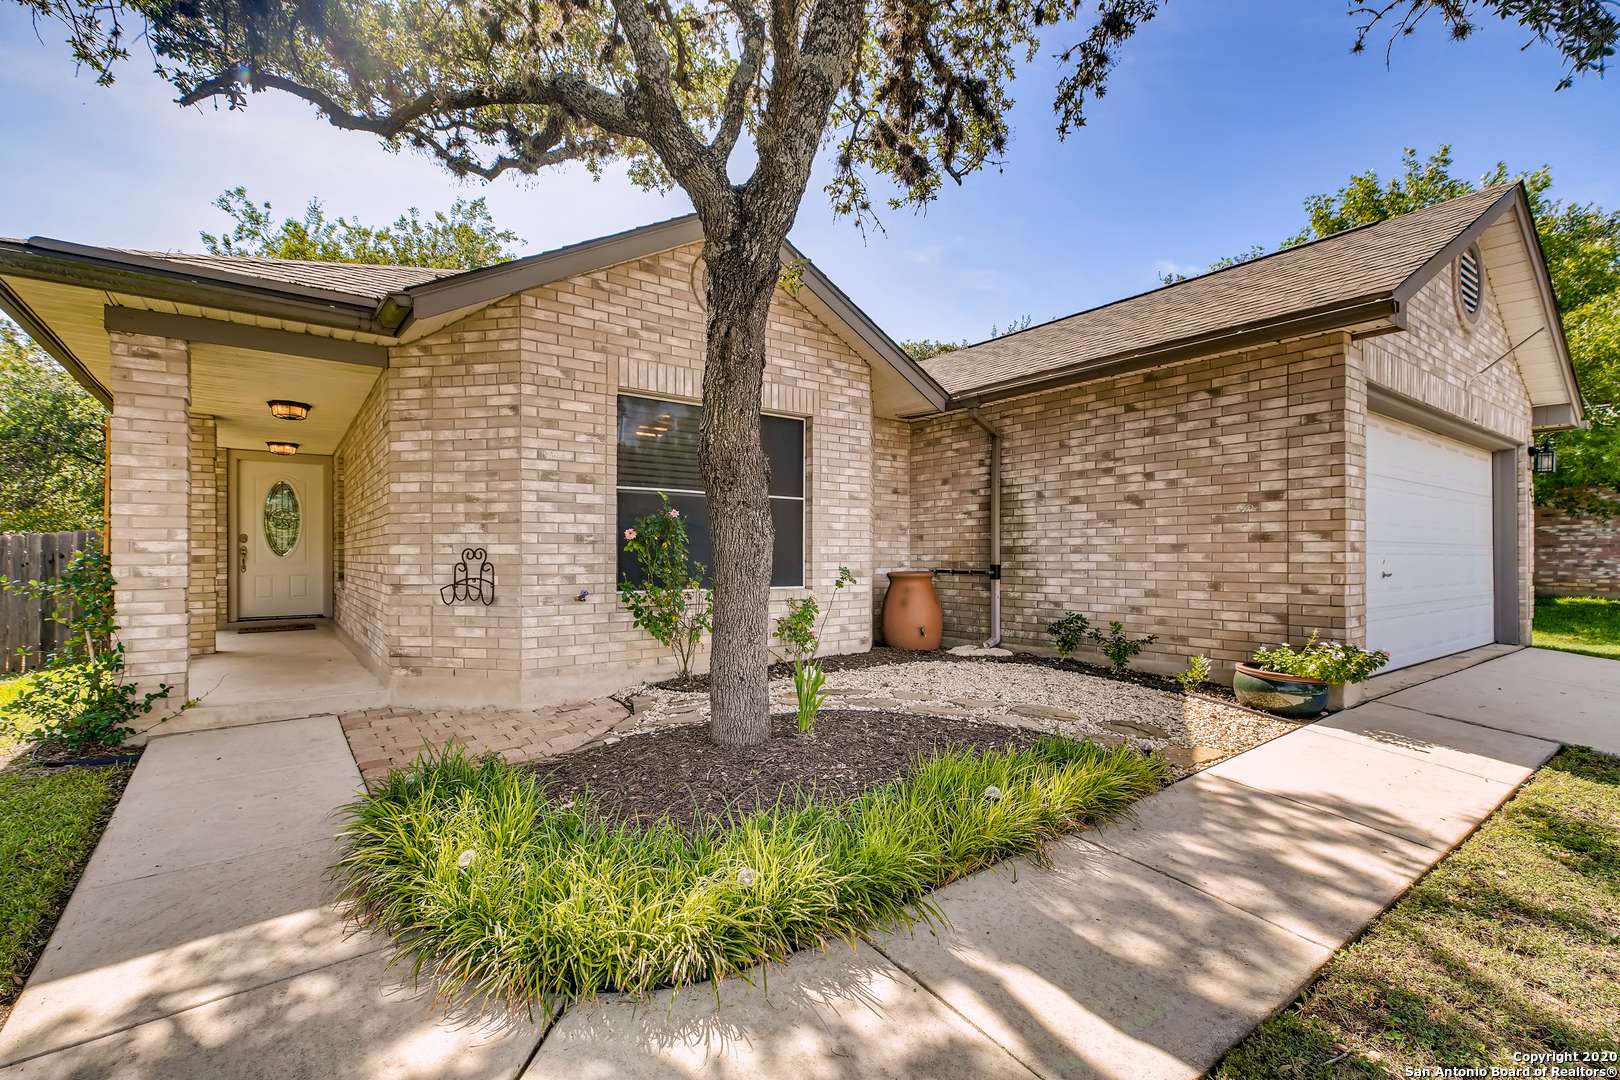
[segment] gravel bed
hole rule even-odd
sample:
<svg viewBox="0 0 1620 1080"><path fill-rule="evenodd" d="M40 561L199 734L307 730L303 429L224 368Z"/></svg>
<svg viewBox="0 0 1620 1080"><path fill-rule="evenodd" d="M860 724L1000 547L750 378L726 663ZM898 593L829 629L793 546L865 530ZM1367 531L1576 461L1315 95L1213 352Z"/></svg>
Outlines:
<svg viewBox="0 0 1620 1080"><path fill-rule="evenodd" d="M1256 712L1213 696L1192 695L1041 664L954 659L839 667L827 673L828 709L885 711L998 723L1115 743L1129 741L1163 754L1180 777L1296 729L1299 723ZM707 695L648 685L635 692L636 714L631 730L707 720ZM772 711L794 707L791 678L771 678Z"/></svg>

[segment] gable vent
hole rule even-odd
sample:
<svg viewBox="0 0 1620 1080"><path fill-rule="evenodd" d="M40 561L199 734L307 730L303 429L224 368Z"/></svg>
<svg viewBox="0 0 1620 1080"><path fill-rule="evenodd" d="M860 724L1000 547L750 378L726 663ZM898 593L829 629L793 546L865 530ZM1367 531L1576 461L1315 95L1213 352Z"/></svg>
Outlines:
<svg viewBox="0 0 1620 1080"><path fill-rule="evenodd" d="M1459 300L1464 312L1470 317L1477 315L1481 307L1483 286L1480 257L1477 249L1471 247L1459 257L1457 265Z"/></svg>

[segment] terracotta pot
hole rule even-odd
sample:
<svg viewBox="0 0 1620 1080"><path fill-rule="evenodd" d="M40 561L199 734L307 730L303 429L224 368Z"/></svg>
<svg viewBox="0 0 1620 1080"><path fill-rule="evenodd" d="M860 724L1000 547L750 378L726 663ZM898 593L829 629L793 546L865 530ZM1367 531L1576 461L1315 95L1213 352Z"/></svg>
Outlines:
<svg viewBox="0 0 1620 1080"><path fill-rule="evenodd" d="M888 572L889 584L883 603L882 624L885 641L890 647L907 650L930 651L939 648L942 639L943 613L933 586L933 572L929 570L897 570Z"/></svg>
<svg viewBox="0 0 1620 1080"><path fill-rule="evenodd" d="M1247 664L1236 665L1232 688L1240 704L1289 718L1313 718L1326 710L1331 685L1320 680L1265 671Z"/></svg>

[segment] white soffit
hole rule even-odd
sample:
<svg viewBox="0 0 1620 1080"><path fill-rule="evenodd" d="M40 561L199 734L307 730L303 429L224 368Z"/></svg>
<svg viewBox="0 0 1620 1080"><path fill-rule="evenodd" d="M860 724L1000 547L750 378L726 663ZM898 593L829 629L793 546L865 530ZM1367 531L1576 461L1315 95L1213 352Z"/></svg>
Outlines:
<svg viewBox="0 0 1620 1080"><path fill-rule="evenodd" d="M1514 352L1534 406L1569 404L1570 394L1557 344L1557 329L1550 324L1534 260L1526 247L1518 209L1504 214L1486 229L1477 241L1485 264L1487 280L1503 320L1509 343L1517 346Z"/></svg>

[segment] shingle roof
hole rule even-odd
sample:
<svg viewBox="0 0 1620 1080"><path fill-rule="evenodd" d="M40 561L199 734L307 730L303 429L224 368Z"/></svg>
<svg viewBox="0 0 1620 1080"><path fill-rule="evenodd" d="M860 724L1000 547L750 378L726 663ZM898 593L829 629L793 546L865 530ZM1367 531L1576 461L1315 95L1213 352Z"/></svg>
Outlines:
<svg viewBox="0 0 1620 1080"><path fill-rule="evenodd" d="M464 272L457 269L439 269L399 266L306 261L256 257L211 255L112 248L108 249L172 265L177 269L194 268L209 272L221 272L262 279L266 282L327 290L380 300L391 293Z"/></svg>
<svg viewBox="0 0 1620 1080"><path fill-rule="evenodd" d="M1348 231L1238 265L1098 307L923 361L924 369L954 396L1090 362L1109 360L1211 334L1393 292L1481 216L1513 186L1496 186L1412 213Z"/></svg>

